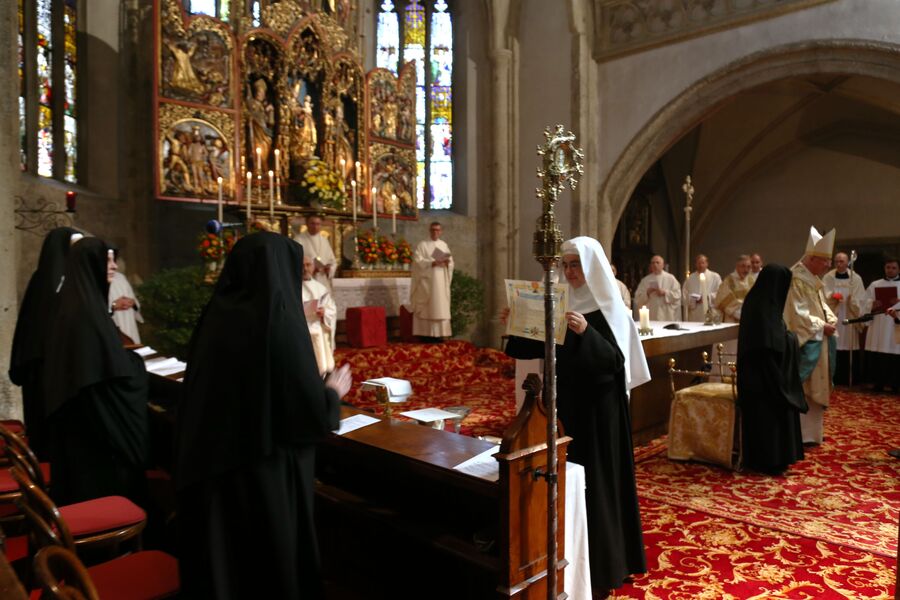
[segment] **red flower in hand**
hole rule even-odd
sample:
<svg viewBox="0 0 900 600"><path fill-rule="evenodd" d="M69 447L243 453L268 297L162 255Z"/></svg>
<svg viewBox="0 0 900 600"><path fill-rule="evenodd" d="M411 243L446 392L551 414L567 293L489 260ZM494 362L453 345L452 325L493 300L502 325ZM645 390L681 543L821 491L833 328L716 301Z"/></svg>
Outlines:
<svg viewBox="0 0 900 600"><path fill-rule="evenodd" d="M835 300L840 301L843 299L843 295L839 292L835 292L832 294L832 298Z"/></svg>

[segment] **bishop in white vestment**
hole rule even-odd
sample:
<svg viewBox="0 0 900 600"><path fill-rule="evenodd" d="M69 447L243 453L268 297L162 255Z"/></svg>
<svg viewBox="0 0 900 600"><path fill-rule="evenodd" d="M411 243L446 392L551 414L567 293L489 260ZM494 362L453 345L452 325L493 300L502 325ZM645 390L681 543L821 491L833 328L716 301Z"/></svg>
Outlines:
<svg viewBox="0 0 900 600"><path fill-rule="evenodd" d="M681 321L681 287L676 278L663 270L665 260L660 256L653 256L650 262L650 273L641 280L635 293L635 302L637 307L648 306L650 319L658 321Z"/></svg>
<svg viewBox="0 0 900 600"><path fill-rule="evenodd" d="M413 309L413 335L434 338L443 338L452 336L450 320L451 286L454 264L450 250L446 243L440 239L442 228L440 224L436 222L430 225L430 239L419 242L414 253L410 299Z"/></svg>
<svg viewBox="0 0 900 600"><path fill-rule="evenodd" d="M717 273L708 269L708 260L705 255L701 254L695 258L695 270L687 279L683 287L682 302L686 308L687 316L686 320L692 322L704 322L709 308L714 306L714 302L719 287L722 281L721 276Z"/></svg>
<svg viewBox="0 0 900 600"><path fill-rule="evenodd" d="M334 370L334 335L336 328L336 305L331 293L324 285L313 279L314 261L312 257L304 256L304 269L302 289L302 300L313 348L320 374L323 375ZM315 299L316 305L313 311L311 303Z"/></svg>
<svg viewBox="0 0 900 600"><path fill-rule="evenodd" d="M804 443L822 444L823 438L823 422L824 412L828 405L832 389L833 363L836 348L834 337L836 330L837 318L828 306L824 293L824 286L820 278L828 270L832 253L835 233L833 229L823 236L812 226L806 251L802 259L791 268L793 276L784 309L784 320L787 328L796 335L799 348L800 375L809 410L800 416L801 430Z"/></svg>
<svg viewBox="0 0 900 600"><path fill-rule="evenodd" d="M310 215L306 220L307 231L297 234L293 239L303 246L304 257L308 256L314 260L315 270L314 279L326 287L330 291L332 287L331 282L337 269L337 261L329 240L322 232L322 218L317 215Z"/></svg>
<svg viewBox="0 0 900 600"><path fill-rule="evenodd" d="M858 382L858 375L861 362L859 354L859 325L852 324L844 325L843 321L861 316L866 302L866 291L861 277L849 269L849 257L843 251L835 254L833 262L835 267L823 276L824 293L827 303L838 319L837 326L837 361L835 377L835 383L845 384L849 383L849 353L853 351L853 379Z"/></svg>

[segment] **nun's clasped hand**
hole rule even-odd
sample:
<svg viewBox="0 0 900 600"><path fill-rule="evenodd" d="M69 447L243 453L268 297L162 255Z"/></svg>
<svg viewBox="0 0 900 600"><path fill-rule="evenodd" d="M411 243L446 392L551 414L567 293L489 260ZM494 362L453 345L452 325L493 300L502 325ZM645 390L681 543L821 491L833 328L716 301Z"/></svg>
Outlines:
<svg viewBox="0 0 900 600"><path fill-rule="evenodd" d="M580 336L587 329L587 322L584 316L578 312L571 311L566 313L566 320L568 328Z"/></svg>

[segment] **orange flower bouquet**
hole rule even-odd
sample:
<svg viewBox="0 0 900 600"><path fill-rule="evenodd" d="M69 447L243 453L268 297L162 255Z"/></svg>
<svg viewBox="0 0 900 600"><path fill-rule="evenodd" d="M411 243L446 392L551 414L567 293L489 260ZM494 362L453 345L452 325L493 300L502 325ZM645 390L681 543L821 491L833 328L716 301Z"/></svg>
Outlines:
<svg viewBox="0 0 900 600"><path fill-rule="evenodd" d="M379 237L379 247L382 260L389 265L397 264L399 260L397 248L392 240L385 236Z"/></svg>
<svg viewBox="0 0 900 600"><path fill-rule="evenodd" d="M360 259L364 264L371 265L377 263L381 257L380 247L373 231L369 230L358 235L357 240L357 251Z"/></svg>

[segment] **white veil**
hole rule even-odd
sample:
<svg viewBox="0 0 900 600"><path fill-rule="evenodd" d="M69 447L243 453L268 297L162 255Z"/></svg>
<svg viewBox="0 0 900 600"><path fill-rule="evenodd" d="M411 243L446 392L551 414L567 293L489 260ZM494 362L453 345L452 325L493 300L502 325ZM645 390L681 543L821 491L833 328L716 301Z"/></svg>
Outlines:
<svg viewBox="0 0 900 600"><path fill-rule="evenodd" d="M608 260L602 247L598 241L590 237L580 236L567 241L562 246L562 255L578 254L587 285L578 290L573 290L573 302L569 309L579 312L590 312L599 308L602 312L624 357L625 363L626 389L630 390L646 382L651 379L646 359L635 324L623 302ZM584 292L590 291L590 297Z"/></svg>

